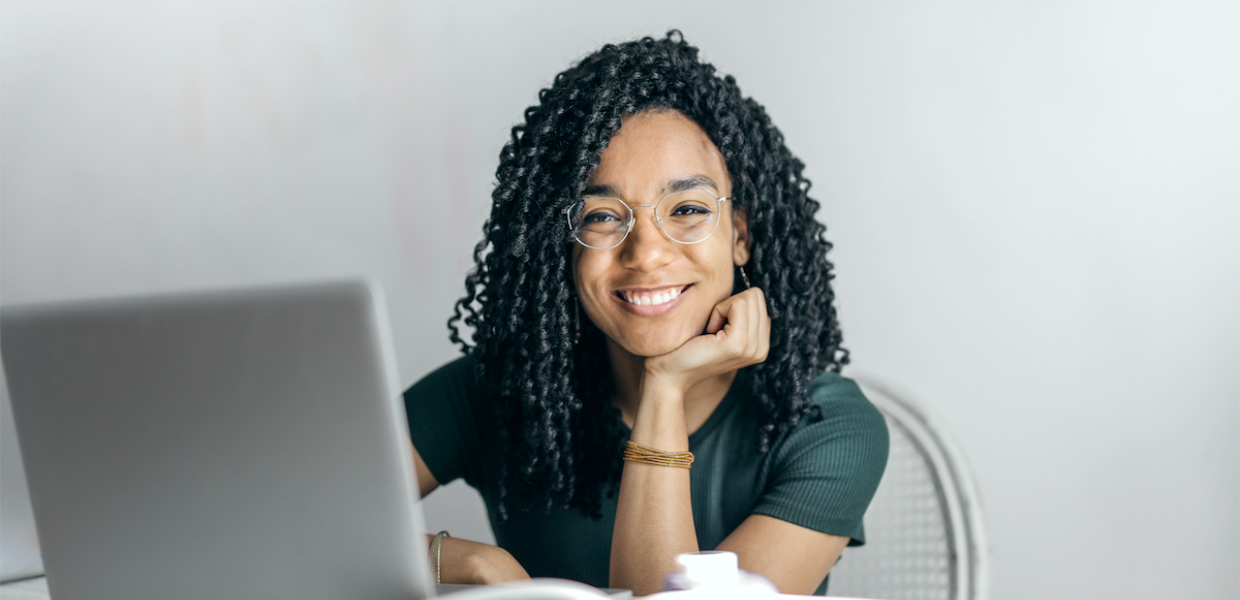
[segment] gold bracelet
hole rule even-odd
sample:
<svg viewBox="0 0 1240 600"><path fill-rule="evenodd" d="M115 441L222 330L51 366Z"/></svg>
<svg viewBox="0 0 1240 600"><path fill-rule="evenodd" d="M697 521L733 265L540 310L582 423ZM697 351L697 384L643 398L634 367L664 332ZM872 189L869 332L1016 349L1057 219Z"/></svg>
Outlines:
<svg viewBox="0 0 1240 600"><path fill-rule="evenodd" d="M452 537L445 529L436 534L433 539L430 546L430 553L432 557L436 584L441 584L441 579L440 559L441 553L441 545L443 537Z"/></svg>
<svg viewBox="0 0 1240 600"><path fill-rule="evenodd" d="M694 461L694 455L690 452L663 452L628 441L623 456L624 460L654 465L689 469Z"/></svg>

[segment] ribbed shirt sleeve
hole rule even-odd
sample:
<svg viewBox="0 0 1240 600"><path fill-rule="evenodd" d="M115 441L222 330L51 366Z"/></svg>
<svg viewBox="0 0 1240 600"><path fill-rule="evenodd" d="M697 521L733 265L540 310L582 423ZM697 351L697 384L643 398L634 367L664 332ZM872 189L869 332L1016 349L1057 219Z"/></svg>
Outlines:
<svg viewBox="0 0 1240 600"><path fill-rule="evenodd" d="M412 444L424 461L438 483L443 485L461 477L477 488L481 469L481 449L473 404L478 401L479 387L474 380L474 361L468 357L462 357L428 374L405 391L403 396Z"/></svg>
<svg viewBox="0 0 1240 600"><path fill-rule="evenodd" d="M867 400L854 382L829 371L816 379L810 387L811 398L823 409L824 418L816 422L804 419L772 448L771 467L767 487L754 513L770 516L821 532L851 538L849 545L864 545L863 516L873 497L885 469L889 448L888 430L882 414Z"/></svg>

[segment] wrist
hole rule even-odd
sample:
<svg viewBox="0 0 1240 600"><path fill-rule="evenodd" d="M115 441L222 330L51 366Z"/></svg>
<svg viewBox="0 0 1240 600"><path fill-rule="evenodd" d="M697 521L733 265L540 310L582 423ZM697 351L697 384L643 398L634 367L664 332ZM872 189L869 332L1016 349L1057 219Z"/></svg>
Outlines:
<svg viewBox="0 0 1240 600"><path fill-rule="evenodd" d="M663 372L655 368L647 367L643 375L641 386L641 396L643 404L649 401L664 403L682 404L689 386L685 384L682 377Z"/></svg>
<svg viewBox="0 0 1240 600"><path fill-rule="evenodd" d="M528 579L528 574L509 552L496 546L454 538L446 537L441 540L441 567L443 583L472 584L489 584Z"/></svg>
<svg viewBox="0 0 1240 600"><path fill-rule="evenodd" d="M631 441L663 451L678 452L687 450L687 425L685 413L685 396L676 382L663 380L656 377L642 380L641 400L636 413L632 429Z"/></svg>

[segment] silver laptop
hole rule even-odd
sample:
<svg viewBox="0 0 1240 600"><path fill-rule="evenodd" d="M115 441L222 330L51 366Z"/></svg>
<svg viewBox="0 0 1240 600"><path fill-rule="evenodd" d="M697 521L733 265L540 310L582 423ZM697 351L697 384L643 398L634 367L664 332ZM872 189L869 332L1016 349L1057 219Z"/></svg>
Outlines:
<svg viewBox="0 0 1240 600"><path fill-rule="evenodd" d="M432 595L423 529L386 313L378 288L358 281L232 292L6 307L0 310L0 344L50 592L56 600L157 598L416 599Z"/></svg>

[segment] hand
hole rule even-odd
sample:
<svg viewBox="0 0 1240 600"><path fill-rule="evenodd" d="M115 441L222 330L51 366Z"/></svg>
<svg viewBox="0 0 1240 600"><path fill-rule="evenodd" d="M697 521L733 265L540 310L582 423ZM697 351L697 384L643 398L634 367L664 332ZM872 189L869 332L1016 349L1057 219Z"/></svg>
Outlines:
<svg viewBox="0 0 1240 600"><path fill-rule="evenodd" d="M648 358L645 362L646 377L673 387L683 393L705 379L764 361L769 353L770 325L764 294L761 289L754 287L726 299L714 307L707 323L705 334L692 338L676 350L664 355Z"/></svg>
<svg viewBox="0 0 1240 600"><path fill-rule="evenodd" d="M442 583L466 584L491 584L530 579L529 575L519 563L503 548L456 538L446 537L441 540L440 555L440 571Z"/></svg>

